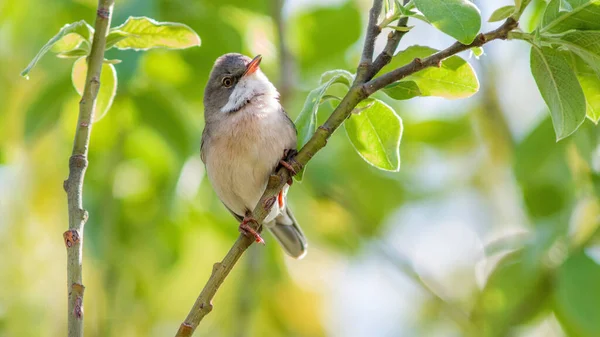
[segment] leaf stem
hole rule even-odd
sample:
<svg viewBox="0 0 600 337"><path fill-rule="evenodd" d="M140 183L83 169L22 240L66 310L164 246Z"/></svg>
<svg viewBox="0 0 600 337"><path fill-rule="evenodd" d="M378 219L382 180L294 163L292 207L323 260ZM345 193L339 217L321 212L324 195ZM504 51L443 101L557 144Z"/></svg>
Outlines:
<svg viewBox="0 0 600 337"><path fill-rule="evenodd" d="M90 54L88 60L88 68L83 95L79 104L79 114L73 146L72 154L69 161L69 175L63 186L67 194L69 221L69 228L63 235L67 251L67 278L68 300L68 337L83 337L83 306L84 286L82 280L82 255L84 227L88 217L87 211L83 209L83 185L85 173L88 164L87 157L92 123L93 113L100 84L100 77L104 55L106 36L110 24L114 0L99 0L95 24L95 30Z"/></svg>

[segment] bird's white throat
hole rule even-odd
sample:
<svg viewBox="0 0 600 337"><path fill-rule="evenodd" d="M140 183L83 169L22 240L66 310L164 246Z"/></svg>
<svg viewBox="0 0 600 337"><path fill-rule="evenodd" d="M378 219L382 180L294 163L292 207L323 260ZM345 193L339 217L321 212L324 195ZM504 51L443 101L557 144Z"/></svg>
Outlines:
<svg viewBox="0 0 600 337"><path fill-rule="evenodd" d="M220 111L224 113L228 113L239 110L253 98L259 95L267 95L277 97L278 95L276 88L273 85L267 78L262 71L258 70L250 75L242 77L235 87L229 98L227 104Z"/></svg>

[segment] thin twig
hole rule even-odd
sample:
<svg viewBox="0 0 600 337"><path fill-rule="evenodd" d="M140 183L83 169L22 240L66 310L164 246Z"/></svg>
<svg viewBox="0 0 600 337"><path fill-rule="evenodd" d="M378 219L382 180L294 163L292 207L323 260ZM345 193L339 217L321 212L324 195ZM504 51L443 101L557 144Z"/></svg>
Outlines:
<svg viewBox="0 0 600 337"><path fill-rule="evenodd" d="M95 31L90 54L88 58L88 67L83 95L79 104L79 113L72 153L69 162L69 178L62 184L67 194L68 204L69 228L63 235L67 251L67 277L68 299L68 337L83 337L83 306L84 286L82 280L82 255L84 226L88 217L87 211L83 210L82 192L85 173L88 164L87 157L92 123L93 113L100 84L100 78L104 55L106 39L106 35L110 25L114 0L99 0L95 24Z"/></svg>
<svg viewBox="0 0 600 337"><path fill-rule="evenodd" d="M306 165L316 153L326 145L328 139L333 133L350 115L358 103L386 85L415 73L427 67L438 65L446 58L473 47L479 46L496 39L505 39L509 31L517 27L517 22L509 18L502 26L491 32L480 35L470 46L457 43L448 48L422 60L416 60L406 65L365 83L365 75L372 72L372 58L374 41L379 32L368 28L367 37L361 63L358 68L355 81L350 89L325 123L319 127L313 136L301 149L291 163L296 172ZM176 337L190 337L205 315L213 309L212 300L218 289L243 253L254 242L250 238L240 235L223 260L215 264L211 275L187 317L178 330ZM286 168L281 168L270 177L267 187L256 207L253 211L253 215L257 222L261 223L275 202L278 194L291 176ZM376 24L378 13L371 9L370 14L369 27ZM381 0L375 0L372 8L381 9Z"/></svg>
<svg viewBox="0 0 600 337"><path fill-rule="evenodd" d="M471 44L467 45L457 42L448 48L438 52L426 58L422 59L417 58L408 64L374 79L365 84L365 88L367 95L371 95L378 90L392 83L400 80L423 69L434 66L439 66L443 60L458 53L474 47L479 47L491 41L498 39L507 39L508 33L518 26L518 22L509 17L499 28L490 32L483 34L479 34Z"/></svg>
<svg viewBox="0 0 600 337"><path fill-rule="evenodd" d="M366 30L367 30L361 59L357 70L356 81L363 82L370 68L371 68L374 51L375 41L381 30L377 23L380 13L381 13L383 0L374 0L373 5L369 12L369 17Z"/></svg>
<svg viewBox="0 0 600 337"><path fill-rule="evenodd" d="M394 30L388 34L388 40L383 50L377 57L370 68L365 77L366 80L370 80L385 66L390 62L402 38L409 31L402 31ZM407 27L408 17L403 17L398 20L397 27ZM403 3L405 5L410 1L408 0L404 0Z"/></svg>

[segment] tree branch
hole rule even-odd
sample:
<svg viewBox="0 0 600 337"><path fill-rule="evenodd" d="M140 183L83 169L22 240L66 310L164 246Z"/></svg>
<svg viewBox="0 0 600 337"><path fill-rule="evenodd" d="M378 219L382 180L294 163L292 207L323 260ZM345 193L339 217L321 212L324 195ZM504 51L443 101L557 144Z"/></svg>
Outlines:
<svg viewBox="0 0 600 337"><path fill-rule="evenodd" d="M69 162L69 177L64 182L63 186L67 194L69 221L69 228L63 235L67 251L67 277L68 299L68 337L83 337L83 306L84 286L82 280L82 255L84 226L89 215L83 208L82 194L85 172L88 164L87 157L92 123L93 113L100 84L100 77L104 56L106 37L110 24L114 0L99 0L95 24L95 30L90 54L88 58L88 67L83 95L79 104L79 113L72 153Z"/></svg>
<svg viewBox="0 0 600 337"><path fill-rule="evenodd" d="M479 34L475 40L471 44L467 45L457 42L448 48L438 52L424 59L415 59L408 64L374 79L365 84L365 91L370 95L389 84L400 80L423 69L433 66L439 66L443 60L458 53L474 47L479 47L491 41L498 39L507 39L508 33L518 26L518 22L509 17L499 28L490 32L483 34Z"/></svg>
<svg viewBox="0 0 600 337"><path fill-rule="evenodd" d="M312 137L301 149L291 163L296 172L300 171L319 150L323 148L332 134L350 115L358 103L380 89L389 84L419 71L425 68L438 65L444 59L470 48L479 46L496 39L506 39L508 32L517 27L517 22L510 18L499 28L486 34L480 34L472 44L468 45L457 43L448 48L422 60L417 59L405 66L401 67L368 82L366 80L368 74L376 74L375 65L371 63L372 58L374 42L379 32L371 28L376 24L377 16L381 9L381 0L374 0L374 5L370 12L369 23L363 56L357 70L357 76L351 88L324 124L320 126ZM176 337L190 337L205 315L211 311L213 306L211 302L218 289L243 253L254 241L241 234L223 260L215 264L211 275L187 317L178 330ZM267 187L256 207L253 211L253 215L258 223L262 222L275 202L278 194L291 176L286 169L281 168L270 177ZM395 44L395 40L388 43L389 49ZM376 65L384 63L385 59Z"/></svg>
<svg viewBox="0 0 600 337"><path fill-rule="evenodd" d="M365 77L366 80L370 80L385 66L390 62L402 38L409 31L402 31L394 30L388 34L388 40L383 50L377 57L370 68ZM407 27L408 17L403 17L398 20L397 27ZM405 5L411 0L404 0L403 3Z"/></svg>
<svg viewBox="0 0 600 337"><path fill-rule="evenodd" d="M369 16L366 35L361 59L357 71L356 79L363 82L371 67L373 58L375 41L381 30L377 23L380 14L382 9L383 0L374 0L373 5L369 12Z"/></svg>

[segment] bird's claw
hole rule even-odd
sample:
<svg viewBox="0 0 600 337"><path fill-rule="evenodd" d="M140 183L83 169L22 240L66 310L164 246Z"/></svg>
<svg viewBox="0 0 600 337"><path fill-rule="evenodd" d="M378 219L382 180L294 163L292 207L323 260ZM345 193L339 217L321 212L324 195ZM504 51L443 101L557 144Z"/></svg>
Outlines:
<svg viewBox="0 0 600 337"><path fill-rule="evenodd" d="M297 171L296 171L291 163L295 161L294 156L298 153L297 150L293 149L285 149L283 154L283 158L279 161L280 166L284 167L285 168L289 171L290 175L293 176L297 175ZM288 185L292 185L293 181L292 177L288 181Z"/></svg>
<svg viewBox="0 0 600 337"><path fill-rule="evenodd" d="M246 236L255 240L255 242L265 245L265 242L259 233L254 229L250 226L249 227L248 223L252 222L256 223L256 220L250 216L246 216L240 224L239 227L239 231Z"/></svg>

